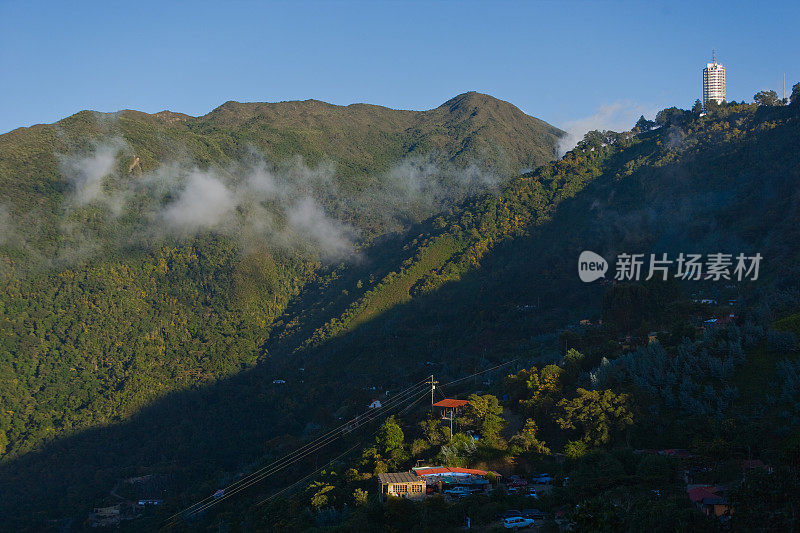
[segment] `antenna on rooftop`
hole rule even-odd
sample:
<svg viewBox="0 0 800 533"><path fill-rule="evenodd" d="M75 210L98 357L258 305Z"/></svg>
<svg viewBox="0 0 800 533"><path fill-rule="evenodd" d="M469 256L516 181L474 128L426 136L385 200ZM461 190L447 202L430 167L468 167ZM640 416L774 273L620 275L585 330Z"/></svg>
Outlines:
<svg viewBox="0 0 800 533"><path fill-rule="evenodd" d="M714 49L712 49L712 63L716 64L716 50Z"/></svg>

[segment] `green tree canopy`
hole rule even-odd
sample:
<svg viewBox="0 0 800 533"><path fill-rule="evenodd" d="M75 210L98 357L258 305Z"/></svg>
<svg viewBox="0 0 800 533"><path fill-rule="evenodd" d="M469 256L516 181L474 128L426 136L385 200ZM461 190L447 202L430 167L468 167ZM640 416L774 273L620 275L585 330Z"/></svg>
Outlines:
<svg viewBox="0 0 800 533"><path fill-rule="evenodd" d="M403 449L404 439L404 434L402 430L394 416L390 416L381 427L376 438L376 443L378 444L380 451L388 455L395 451Z"/></svg>
<svg viewBox="0 0 800 533"><path fill-rule="evenodd" d="M567 374L572 377L577 377L580 372L585 356L581 352L571 347L564 356L564 367Z"/></svg>
<svg viewBox="0 0 800 533"><path fill-rule="evenodd" d="M629 396L625 394L616 394L610 390L599 391L579 388L577 397L571 400L564 399L557 405L563 409L563 416L557 419L558 424L564 429L579 429L582 433L582 439L588 444L594 446L603 446L611 443L614 433L621 431L633 424L633 414L629 405Z"/></svg>
<svg viewBox="0 0 800 533"><path fill-rule="evenodd" d="M462 425L476 430L485 438L491 440L496 439L502 429L505 425L505 421L501 416L503 409L496 397L492 395L482 395L473 394L468 397L469 403L463 410L461 421Z"/></svg>
<svg viewBox="0 0 800 533"><path fill-rule="evenodd" d="M477 448L477 442L471 437L463 433L456 433L447 445L442 446L439 456L440 461L447 466L458 466L463 467L468 466L470 457L474 454Z"/></svg>
<svg viewBox="0 0 800 533"><path fill-rule="evenodd" d="M800 506L800 478L795 470L785 467L779 467L772 472L762 469L755 469L747 473L741 484L730 492L730 502L735 510L732 516L732 522L737 531L793 531L797 526L797 510Z"/></svg>
<svg viewBox="0 0 800 533"><path fill-rule="evenodd" d="M544 441L540 441L537 436L538 426L534 420L529 418L519 432L511 438L511 443L519 447L523 450L540 454L550 455L550 450Z"/></svg>
<svg viewBox="0 0 800 533"><path fill-rule="evenodd" d="M775 106L782 105L783 102L779 99L777 94L773 89L768 91L760 91L754 95L754 102L760 106Z"/></svg>
<svg viewBox="0 0 800 533"><path fill-rule="evenodd" d="M646 119L642 114L634 126L641 132L646 132L651 130L655 127L655 123Z"/></svg>
<svg viewBox="0 0 800 533"><path fill-rule="evenodd" d="M656 114L655 124L660 126L679 125L683 123L686 119L687 111L675 107L671 107L660 111Z"/></svg>
<svg viewBox="0 0 800 533"><path fill-rule="evenodd" d="M790 96L790 101L792 105L800 105L800 83L798 83L793 86L792 92Z"/></svg>
<svg viewBox="0 0 800 533"><path fill-rule="evenodd" d="M551 395L559 393L561 389L561 377L563 370L556 365L548 365L540 370L535 366L528 369L524 369L516 374L509 375L506 379L506 386L515 400L531 400L536 401L546 395Z"/></svg>

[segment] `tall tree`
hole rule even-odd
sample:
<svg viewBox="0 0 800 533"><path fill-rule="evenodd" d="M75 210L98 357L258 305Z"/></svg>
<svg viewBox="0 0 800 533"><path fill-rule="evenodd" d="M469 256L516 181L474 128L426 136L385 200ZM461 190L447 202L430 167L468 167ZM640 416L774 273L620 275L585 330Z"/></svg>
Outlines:
<svg viewBox="0 0 800 533"><path fill-rule="evenodd" d="M394 416L390 416L381 427L376 438L377 443L381 452L387 455L391 454L397 450L402 450L404 442L404 434L402 430Z"/></svg>
<svg viewBox="0 0 800 533"><path fill-rule="evenodd" d="M629 403L629 396L625 394L616 394L610 390L586 390L579 387L577 397L571 400L564 399L558 404L563 410L563 416L557 419L557 423L564 429L577 429L583 432L582 439L588 444L594 446L603 446L611 443L615 434L633 424L634 418Z"/></svg>
<svg viewBox="0 0 800 533"><path fill-rule="evenodd" d="M767 91L760 91L754 95L754 102L760 106L775 106L782 105L783 102L778 97L777 93L773 90Z"/></svg>
<svg viewBox="0 0 800 533"><path fill-rule="evenodd" d="M644 132L649 131L655 126L655 123L646 119L642 114L639 119L636 123L635 126L640 132Z"/></svg>
<svg viewBox="0 0 800 533"><path fill-rule="evenodd" d="M529 418L526 421L520 432L510 439L512 444L518 446L525 451L531 451L540 454L549 454L550 450L544 441L540 441L537 436L538 427L535 421Z"/></svg>
<svg viewBox="0 0 800 533"><path fill-rule="evenodd" d="M463 425L475 429L485 438L491 440L496 439L505 424L505 420L501 416L503 409L496 397L492 395L482 395L473 394L468 397L469 403L463 410L462 421Z"/></svg>
<svg viewBox="0 0 800 533"><path fill-rule="evenodd" d="M792 92L790 96L790 101L792 105L800 105L800 83L798 83L793 86Z"/></svg>

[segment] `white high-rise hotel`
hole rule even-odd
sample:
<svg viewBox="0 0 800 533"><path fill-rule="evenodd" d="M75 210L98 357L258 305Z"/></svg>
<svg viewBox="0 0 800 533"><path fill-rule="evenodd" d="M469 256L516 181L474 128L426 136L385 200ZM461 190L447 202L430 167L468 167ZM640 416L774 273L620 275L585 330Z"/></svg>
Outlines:
<svg viewBox="0 0 800 533"><path fill-rule="evenodd" d="M713 100L718 104L722 103L726 97L726 92L725 69L723 65L716 62L715 53L712 62L707 64L703 71L703 104L705 109L708 103Z"/></svg>

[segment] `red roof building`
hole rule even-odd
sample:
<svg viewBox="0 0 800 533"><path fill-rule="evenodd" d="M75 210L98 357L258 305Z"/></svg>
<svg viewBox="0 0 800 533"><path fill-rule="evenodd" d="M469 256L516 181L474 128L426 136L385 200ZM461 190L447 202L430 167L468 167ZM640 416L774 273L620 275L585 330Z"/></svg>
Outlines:
<svg viewBox="0 0 800 533"><path fill-rule="evenodd" d="M436 475L470 475L485 476L488 472L477 469L473 469L453 467L420 467L412 469L415 474L419 476Z"/></svg>
<svg viewBox="0 0 800 533"><path fill-rule="evenodd" d="M470 403L466 400L449 399L445 399L440 401L433 404L434 407L453 408L457 408L462 407Z"/></svg>

